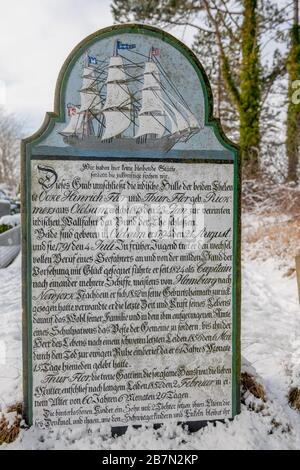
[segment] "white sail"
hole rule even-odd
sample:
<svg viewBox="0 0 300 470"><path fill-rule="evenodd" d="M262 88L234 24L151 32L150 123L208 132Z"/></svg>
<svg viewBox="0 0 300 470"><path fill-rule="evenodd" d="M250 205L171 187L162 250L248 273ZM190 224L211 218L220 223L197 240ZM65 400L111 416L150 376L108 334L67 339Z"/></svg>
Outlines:
<svg viewBox="0 0 300 470"><path fill-rule="evenodd" d="M163 136L165 132L166 128L165 129L166 119L164 115L155 115L157 116L151 115L146 114L144 115L140 115L139 118L139 128L137 133L135 136L136 138L148 134L155 134L158 138Z"/></svg>
<svg viewBox="0 0 300 470"><path fill-rule="evenodd" d="M193 114L188 110L187 111L187 116L190 124L190 128L193 130L200 129L200 125L199 123Z"/></svg>
<svg viewBox="0 0 300 470"><path fill-rule="evenodd" d="M164 100L163 99L164 102L167 106L172 112L174 116L176 124L175 126L172 126L172 134L175 133L179 132L181 133L186 131L190 129L190 125L188 119L182 114L172 105L168 102Z"/></svg>
<svg viewBox="0 0 300 470"><path fill-rule="evenodd" d="M166 111L162 96L159 72L155 62L145 62L144 81L142 89L142 105L139 114L139 128L135 136L138 137L149 134L154 134L158 138L162 137L166 130Z"/></svg>
<svg viewBox="0 0 300 470"><path fill-rule="evenodd" d="M83 80L82 83L81 91L93 88L95 88L96 81L96 77L95 70L91 68L87 67L84 67L82 77Z"/></svg>
<svg viewBox="0 0 300 470"><path fill-rule="evenodd" d="M144 89L146 90L142 90L142 107L140 111L140 114L157 112L161 113L165 113L165 108L164 104L162 100L161 92L160 90Z"/></svg>
<svg viewBox="0 0 300 470"><path fill-rule="evenodd" d="M62 134L67 135L79 134L82 133L83 123L83 115L77 113L72 115L70 120L68 124L61 132Z"/></svg>
<svg viewBox="0 0 300 470"><path fill-rule="evenodd" d="M184 132L188 130L189 130L189 123L187 119L180 113L175 109L177 108L172 107L172 111L175 117L177 128L177 132Z"/></svg>
<svg viewBox="0 0 300 470"><path fill-rule="evenodd" d="M95 70L87 67L85 67L83 71L83 81L82 86L80 90L80 101L81 99L80 114L90 110L98 114L101 110L102 107L99 92L96 85L96 79Z"/></svg>
<svg viewBox="0 0 300 470"><path fill-rule="evenodd" d="M144 76L144 80L143 89L150 88L155 89L156 87L159 91L161 89L160 76L159 71L157 65L153 62L146 62L145 65Z"/></svg>
<svg viewBox="0 0 300 470"><path fill-rule="evenodd" d="M110 61L108 67L118 67L123 68L124 65L122 57L118 55L114 56L111 56ZM124 77L125 79L125 75L124 73Z"/></svg>
<svg viewBox="0 0 300 470"><path fill-rule="evenodd" d="M178 127L176 122L169 112L168 112L166 108L166 114L169 120L171 125L170 134L174 134L178 132Z"/></svg>
<svg viewBox="0 0 300 470"><path fill-rule="evenodd" d="M102 112L102 104L100 99L96 99L92 104L92 109L93 113L98 114L101 112Z"/></svg>
<svg viewBox="0 0 300 470"><path fill-rule="evenodd" d="M103 110L114 108L123 108L130 109L131 102L128 89L126 85L113 82L107 84L107 93L106 100L104 105Z"/></svg>
<svg viewBox="0 0 300 470"><path fill-rule="evenodd" d="M101 69L86 65L83 70L82 77L82 85L79 90L80 102L76 109L76 114L71 116L69 121L64 130L60 133L65 136L65 140L74 135L84 139L92 136L96 137L101 141L111 141L114 137L122 138L122 134L130 127L136 114L137 110L134 97L137 93L141 93L141 103L138 114L137 130L134 138L142 137L147 135L157 139L171 135L170 143L182 140L187 141L200 127L198 121L188 108L166 91L161 81L161 75L157 63L151 60L145 62L144 77L142 88L137 91L131 92L128 85L134 78L128 76L121 55L110 57L108 65ZM147 139L140 139L137 143L144 143ZM103 105L103 95L106 91L105 103Z"/></svg>
<svg viewBox="0 0 300 470"><path fill-rule="evenodd" d="M131 122L130 117L130 111L125 111L121 112L117 110L107 110L103 112L105 119L105 127L103 135L102 140L110 139L120 134L126 130L130 126Z"/></svg>
<svg viewBox="0 0 300 470"><path fill-rule="evenodd" d="M110 61L108 66L108 70L107 83L116 82L116 81L121 82L126 82L127 78L124 70L124 66L122 57L118 56L114 56L110 58Z"/></svg>
<svg viewBox="0 0 300 470"><path fill-rule="evenodd" d="M105 119L105 127L102 139L103 140L109 139L117 136L127 129L131 123L130 115L131 109L131 100L129 90L126 82L127 78L124 69L123 59L119 56L112 56L110 60L108 68L106 100L102 109Z"/></svg>
<svg viewBox="0 0 300 470"><path fill-rule="evenodd" d="M131 104L130 94L128 87L126 83L127 78L124 69L123 59L119 56L115 56L110 58L108 69L107 86L107 91L106 100L104 105L103 110L114 108L125 108L129 109Z"/></svg>
<svg viewBox="0 0 300 470"><path fill-rule="evenodd" d="M81 104L80 109L80 113L82 113L89 110L95 110L98 114L101 110L101 103L99 94L98 94L91 92L84 92L80 91Z"/></svg>
<svg viewBox="0 0 300 470"><path fill-rule="evenodd" d="M189 123L189 126L191 130L200 129L201 126L193 114L184 106L177 100L174 97L174 99L183 110L186 116Z"/></svg>
<svg viewBox="0 0 300 470"><path fill-rule="evenodd" d="M160 79L158 68L154 62L147 62L145 65L144 77L144 81L142 89L142 107L139 114L150 113L165 113L165 108L163 103Z"/></svg>

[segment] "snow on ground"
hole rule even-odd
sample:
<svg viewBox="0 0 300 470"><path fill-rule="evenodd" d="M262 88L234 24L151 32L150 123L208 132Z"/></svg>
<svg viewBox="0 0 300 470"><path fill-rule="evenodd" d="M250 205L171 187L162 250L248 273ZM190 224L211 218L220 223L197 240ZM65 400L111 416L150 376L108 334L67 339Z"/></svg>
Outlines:
<svg viewBox="0 0 300 470"><path fill-rule="evenodd" d="M0 323L1 327L0 332L0 408L3 409L7 405L12 404L22 399L22 389L21 387L22 379L21 358L22 360L21 343L22 326L21 319L21 256L19 255L12 265L5 269L0 269Z"/></svg>
<svg viewBox="0 0 300 470"><path fill-rule="evenodd" d="M20 225L21 221L21 216L18 212L18 214L2 216L0 219L0 225L4 224L5 225L15 226Z"/></svg>
<svg viewBox="0 0 300 470"><path fill-rule="evenodd" d="M18 438L14 443L0 446L3 450L18 449L176 449L300 449L300 413L290 408L287 401L287 394L292 382L299 381L300 345L300 314L297 296L296 279L284 277L274 260L264 261L245 261L243 268L242 337L242 354L255 368L266 390L268 398L267 402L260 411L252 411L253 407L259 410L262 403L250 397L242 407L242 413L231 422L210 424L196 433L191 434L175 424L166 425L156 431L148 427L137 429L130 428L124 436L114 437L107 426L94 429L92 433L81 429L67 429L55 431L26 430L22 429ZM20 257L9 267L0 271L1 327L0 340L6 344L6 363L1 365L0 374L0 392L1 406L13 404L21 399L21 324L20 301Z"/></svg>

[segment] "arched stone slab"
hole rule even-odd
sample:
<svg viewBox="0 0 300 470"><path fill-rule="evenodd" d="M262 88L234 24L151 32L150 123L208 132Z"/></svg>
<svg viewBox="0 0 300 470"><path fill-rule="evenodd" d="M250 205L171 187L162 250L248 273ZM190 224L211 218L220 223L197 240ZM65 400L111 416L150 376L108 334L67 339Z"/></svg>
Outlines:
<svg viewBox="0 0 300 470"><path fill-rule="evenodd" d="M121 432L127 425L156 424L173 421L188 423L192 430L211 420L222 420L239 414L240 338L240 164L238 147L226 138L217 119L213 119L213 98L208 79L199 60L184 44L160 29L140 24L127 24L104 29L86 38L71 53L62 67L56 87L54 112L48 113L40 131L22 142L23 313L23 337L25 416L27 423L44 428L107 423ZM102 231L107 207L115 211L116 225L106 223L106 233ZM129 224L121 225L131 209L141 207ZM154 217L154 208L159 209L159 217Z"/></svg>

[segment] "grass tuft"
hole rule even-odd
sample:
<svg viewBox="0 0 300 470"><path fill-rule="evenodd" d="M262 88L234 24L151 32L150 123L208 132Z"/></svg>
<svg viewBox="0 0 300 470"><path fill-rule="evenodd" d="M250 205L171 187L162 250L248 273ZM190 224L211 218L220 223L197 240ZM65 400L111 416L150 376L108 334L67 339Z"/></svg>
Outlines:
<svg viewBox="0 0 300 470"><path fill-rule="evenodd" d="M255 380L255 378L246 372L241 373L241 381L244 392L248 391L256 398L262 400L265 404L267 400L266 397L266 393L264 387Z"/></svg>
<svg viewBox="0 0 300 470"><path fill-rule="evenodd" d="M290 406L294 409L300 411L300 389L296 387L294 387L290 389L288 396L288 401Z"/></svg>
<svg viewBox="0 0 300 470"><path fill-rule="evenodd" d="M18 403L8 407L5 411L0 414L0 445L4 443L8 444L14 441L18 436L20 431L20 427L22 419L22 403Z"/></svg>

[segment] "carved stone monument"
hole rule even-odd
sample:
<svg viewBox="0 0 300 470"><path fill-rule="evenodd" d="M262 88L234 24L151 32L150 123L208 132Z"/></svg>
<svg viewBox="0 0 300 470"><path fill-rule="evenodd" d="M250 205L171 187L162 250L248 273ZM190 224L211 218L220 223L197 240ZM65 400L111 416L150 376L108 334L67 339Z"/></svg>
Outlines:
<svg viewBox="0 0 300 470"><path fill-rule="evenodd" d="M73 50L63 66L57 83L54 112L48 113L41 129L22 143L23 319L25 416L28 423L42 428L107 423L121 431L128 426L148 423L183 422L196 430L204 421L230 419L239 412L240 332L240 171L238 148L224 136L218 121L213 118L213 98L205 72L193 52L172 36L154 27L130 24L107 28L88 37Z"/></svg>

